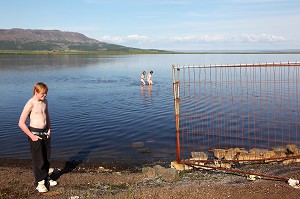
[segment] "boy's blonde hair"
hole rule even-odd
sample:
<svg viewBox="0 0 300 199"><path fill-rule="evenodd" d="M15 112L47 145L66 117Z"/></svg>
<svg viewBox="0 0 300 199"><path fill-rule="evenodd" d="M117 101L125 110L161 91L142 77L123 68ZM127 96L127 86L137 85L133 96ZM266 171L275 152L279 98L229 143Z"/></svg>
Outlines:
<svg viewBox="0 0 300 199"><path fill-rule="evenodd" d="M39 82L35 84L33 90L33 94L34 96L35 92L39 93L43 93L47 94L48 90L48 89L47 85L42 82Z"/></svg>

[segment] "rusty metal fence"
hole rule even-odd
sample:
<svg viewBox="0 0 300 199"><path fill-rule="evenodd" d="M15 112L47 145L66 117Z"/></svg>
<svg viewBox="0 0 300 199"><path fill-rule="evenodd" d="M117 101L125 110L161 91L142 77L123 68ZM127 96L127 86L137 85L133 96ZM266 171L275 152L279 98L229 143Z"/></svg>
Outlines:
<svg viewBox="0 0 300 199"><path fill-rule="evenodd" d="M298 148L300 139L300 63L261 63L255 64L192 66L172 65L173 77L174 105L176 121L176 159L178 163L183 159L189 158L191 153L197 151L211 153L214 149L235 150L234 156L229 159L233 161L242 160L235 156L243 150L248 151L255 149L262 149L268 151L272 150L277 152L268 156L260 153L260 157L256 156L245 156L244 159L271 159L293 157L300 154ZM285 155L278 155L276 148L285 147L289 147L290 151L284 151ZM291 145L298 150L293 151Z"/></svg>

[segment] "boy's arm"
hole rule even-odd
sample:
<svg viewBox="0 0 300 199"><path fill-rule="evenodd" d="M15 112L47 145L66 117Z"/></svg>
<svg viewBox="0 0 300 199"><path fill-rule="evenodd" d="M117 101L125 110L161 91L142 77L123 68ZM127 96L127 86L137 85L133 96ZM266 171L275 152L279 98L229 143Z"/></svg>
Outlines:
<svg viewBox="0 0 300 199"><path fill-rule="evenodd" d="M31 138L31 140L36 141L41 138L38 137L40 136L37 136L31 133L31 132L28 128L26 124L26 121L28 117L29 116L32 109L32 104L29 100L24 107L24 108L21 114L18 125L19 125L19 126L27 136Z"/></svg>
<svg viewBox="0 0 300 199"><path fill-rule="evenodd" d="M47 138L49 138L51 133L51 124L50 117L48 109L48 101L46 101L46 106L47 104L46 109L47 124L48 131L47 134Z"/></svg>

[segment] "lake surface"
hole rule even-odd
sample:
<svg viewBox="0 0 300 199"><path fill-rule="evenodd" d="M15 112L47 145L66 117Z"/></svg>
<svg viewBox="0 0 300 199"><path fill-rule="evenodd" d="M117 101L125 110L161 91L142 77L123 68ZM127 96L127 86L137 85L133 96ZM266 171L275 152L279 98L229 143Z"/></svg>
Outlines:
<svg viewBox="0 0 300 199"><path fill-rule="evenodd" d="M1 142L0 149L0 158L14 158L27 159L31 158L26 135L18 128L18 119L25 104L32 95L32 89L34 84L39 81L45 82L49 88L48 97L52 130L52 159L59 160L113 161L152 160L176 160L175 129L175 119L172 80L172 64L191 65L227 64L299 61L300 57L296 54L209 54L205 55L0 55L0 138ZM140 74L144 69L147 73L152 69L154 86L140 86ZM143 146L138 149L131 147L136 143Z"/></svg>

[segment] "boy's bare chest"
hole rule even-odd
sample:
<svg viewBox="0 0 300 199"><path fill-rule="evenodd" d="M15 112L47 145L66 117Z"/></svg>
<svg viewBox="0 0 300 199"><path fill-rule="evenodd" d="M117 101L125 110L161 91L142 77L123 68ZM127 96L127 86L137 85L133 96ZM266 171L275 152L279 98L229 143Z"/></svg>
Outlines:
<svg viewBox="0 0 300 199"><path fill-rule="evenodd" d="M44 114L46 110L46 104L43 102L38 101L40 102L35 102L32 108L32 109L31 113L34 114Z"/></svg>

